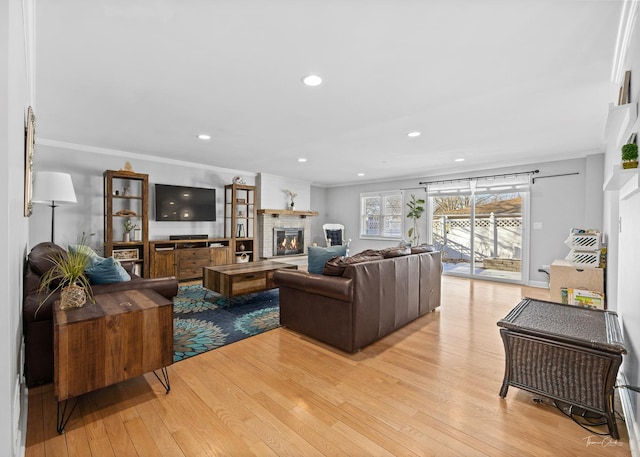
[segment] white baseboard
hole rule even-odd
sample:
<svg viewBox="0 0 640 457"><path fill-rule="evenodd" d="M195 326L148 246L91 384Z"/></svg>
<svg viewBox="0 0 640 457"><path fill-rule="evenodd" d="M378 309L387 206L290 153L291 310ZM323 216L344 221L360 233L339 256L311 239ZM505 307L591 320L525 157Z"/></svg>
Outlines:
<svg viewBox="0 0 640 457"><path fill-rule="evenodd" d="M621 402L627 430L629 437L629 444L632 457L640 457L640 444L637 439L640 438L639 425L633 412L633 403L631 397L632 391L625 388L619 388L618 392ZM626 377L620 371L618 374L617 383L620 385L627 385Z"/></svg>

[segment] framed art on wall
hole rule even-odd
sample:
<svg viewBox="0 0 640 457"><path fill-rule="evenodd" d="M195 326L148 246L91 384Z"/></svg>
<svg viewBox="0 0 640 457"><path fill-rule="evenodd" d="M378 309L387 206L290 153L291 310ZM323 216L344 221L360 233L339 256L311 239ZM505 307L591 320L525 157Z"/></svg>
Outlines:
<svg viewBox="0 0 640 457"><path fill-rule="evenodd" d="M35 118L32 107L28 106L27 117L25 132L25 147L24 198L24 216L29 217L32 213L32 200L33 178L33 161L35 146Z"/></svg>

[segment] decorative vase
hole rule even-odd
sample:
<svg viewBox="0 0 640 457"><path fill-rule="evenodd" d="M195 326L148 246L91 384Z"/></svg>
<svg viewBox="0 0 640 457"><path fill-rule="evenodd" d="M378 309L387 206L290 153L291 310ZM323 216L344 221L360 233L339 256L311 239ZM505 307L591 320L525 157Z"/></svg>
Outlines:
<svg viewBox="0 0 640 457"><path fill-rule="evenodd" d="M245 250L245 246L244 244L240 244L238 247L239 251L243 251Z"/></svg>
<svg viewBox="0 0 640 457"><path fill-rule="evenodd" d="M60 293L60 309L78 308L83 307L86 302L87 297L85 289L75 284L69 286L62 289Z"/></svg>
<svg viewBox="0 0 640 457"><path fill-rule="evenodd" d="M129 242L130 240L130 232L125 232L123 235L123 241L125 242Z"/></svg>
<svg viewBox="0 0 640 457"><path fill-rule="evenodd" d="M295 211L295 207L294 202L291 202L289 209L292 211Z"/></svg>

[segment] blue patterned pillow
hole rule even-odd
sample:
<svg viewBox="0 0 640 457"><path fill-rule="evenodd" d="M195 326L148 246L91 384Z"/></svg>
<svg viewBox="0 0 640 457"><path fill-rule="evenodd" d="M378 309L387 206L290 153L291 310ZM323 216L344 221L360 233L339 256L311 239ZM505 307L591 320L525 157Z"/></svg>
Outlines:
<svg viewBox="0 0 640 457"><path fill-rule="evenodd" d="M339 245L341 246L319 247L312 246L308 247L308 272L311 273L322 274L326 262L330 259L337 256L346 256L347 245Z"/></svg>
<svg viewBox="0 0 640 457"><path fill-rule="evenodd" d="M125 269L113 257L109 257L96 261L91 265L85 269L85 273L92 284L107 284L126 281L132 279Z"/></svg>

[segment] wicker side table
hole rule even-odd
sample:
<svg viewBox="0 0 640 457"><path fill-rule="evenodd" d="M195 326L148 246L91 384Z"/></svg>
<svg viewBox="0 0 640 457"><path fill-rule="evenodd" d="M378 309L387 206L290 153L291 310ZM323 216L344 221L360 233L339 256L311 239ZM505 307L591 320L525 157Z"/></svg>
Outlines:
<svg viewBox="0 0 640 457"><path fill-rule="evenodd" d="M614 386L618 370L626 351L621 334L617 316L614 312L573 306L525 298L503 319L498 322L505 349L506 360L505 373L500 395L505 398L510 385L556 400L580 407L606 417L610 434L615 439L619 438L614 411Z"/></svg>

